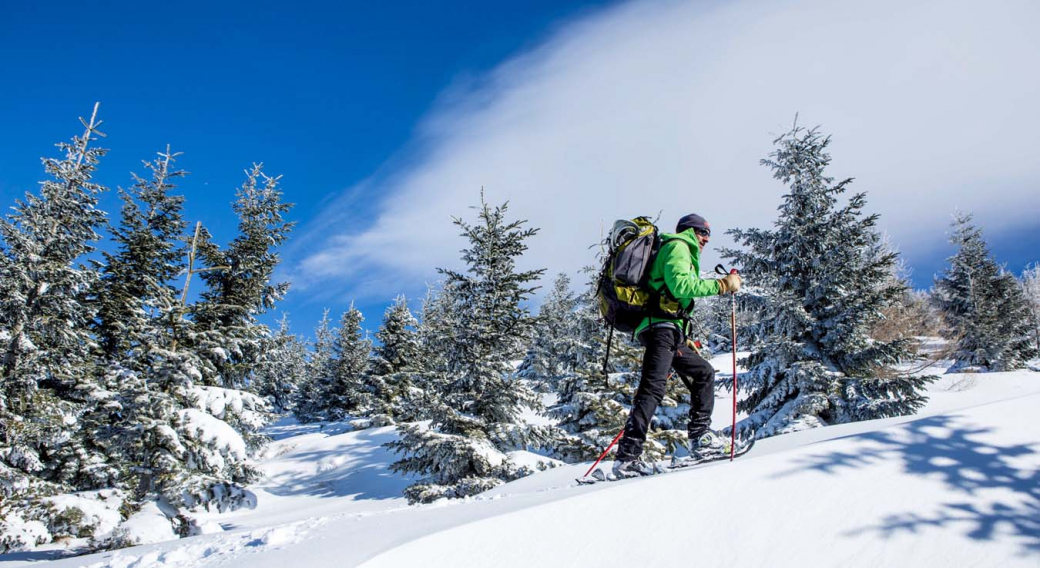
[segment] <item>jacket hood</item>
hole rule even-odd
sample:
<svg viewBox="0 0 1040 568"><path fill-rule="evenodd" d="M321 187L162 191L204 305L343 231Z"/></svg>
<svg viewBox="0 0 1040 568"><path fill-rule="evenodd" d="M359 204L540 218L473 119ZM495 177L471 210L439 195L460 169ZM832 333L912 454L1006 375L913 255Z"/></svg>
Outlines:
<svg viewBox="0 0 1040 568"><path fill-rule="evenodd" d="M695 251L699 254L700 250L700 245L693 230L688 228L680 233L661 233L661 239L672 239L681 240L685 242Z"/></svg>

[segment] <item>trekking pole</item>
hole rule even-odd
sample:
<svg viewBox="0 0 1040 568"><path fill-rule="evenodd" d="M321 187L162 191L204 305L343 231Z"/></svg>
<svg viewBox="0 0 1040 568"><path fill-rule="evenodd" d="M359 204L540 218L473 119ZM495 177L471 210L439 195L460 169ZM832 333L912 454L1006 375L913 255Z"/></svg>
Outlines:
<svg viewBox="0 0 1040 568"><path fill-rule="evenodd" d="M731 436L731 462L735 456L735 443L737 400L737 368L736 359L737 343L736 320L736 309L735 292L731 296L731 329L732 339L733 391L732 417ZM716 273L723 275L732 274L739 274L735 268L729 271L721 264L718 264L715 268Z"/></svg>

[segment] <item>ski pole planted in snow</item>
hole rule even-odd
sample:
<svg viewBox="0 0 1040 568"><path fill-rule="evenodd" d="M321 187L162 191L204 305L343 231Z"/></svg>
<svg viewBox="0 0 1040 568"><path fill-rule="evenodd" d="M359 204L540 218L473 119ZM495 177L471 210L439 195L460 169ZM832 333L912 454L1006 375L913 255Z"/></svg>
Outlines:
<svg viewBox="0 0 1040 568"><path fill-rule="evenodd" d="M732 336L733 394L732 415L731 438L731 453L730 460L732 461L735 456L735 442L737 399L737 374L736 357L737 343L736 320L735 316L736 312L736 308L735 293L731 295L731 330ZM718 264L715 268L716 273L723 275L732 274L739 274L735 268L729 271L721 264Z"/></svg>

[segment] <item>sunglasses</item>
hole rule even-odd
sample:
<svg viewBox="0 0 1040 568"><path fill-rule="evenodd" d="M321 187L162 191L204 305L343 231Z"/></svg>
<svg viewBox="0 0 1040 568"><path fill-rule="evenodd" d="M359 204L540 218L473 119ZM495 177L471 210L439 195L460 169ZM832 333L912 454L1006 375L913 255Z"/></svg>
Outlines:
<svg viewBox="0 0 1040 568"><path fill-rule="evenodd" d="M711 233L710 229L702 228L694 228L694 232L698 235L704 237L710 237Z"/></svg>

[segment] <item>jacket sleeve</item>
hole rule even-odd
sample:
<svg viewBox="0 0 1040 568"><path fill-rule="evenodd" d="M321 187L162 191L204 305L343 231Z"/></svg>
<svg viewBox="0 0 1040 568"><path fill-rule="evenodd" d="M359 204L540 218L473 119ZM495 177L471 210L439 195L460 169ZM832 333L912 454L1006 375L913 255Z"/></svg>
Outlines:
<svg viewBox="0 0 1040 568"><path fill-rule="evenodd" d="M719 295L720 287L718 281L701 279L692 258L689 246L680 246L673 240L664 246L662 251L666 254L663 269L665 284L676 299L686 299Z"/></svg>

